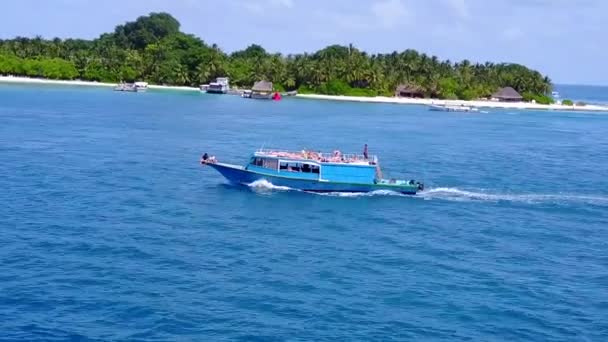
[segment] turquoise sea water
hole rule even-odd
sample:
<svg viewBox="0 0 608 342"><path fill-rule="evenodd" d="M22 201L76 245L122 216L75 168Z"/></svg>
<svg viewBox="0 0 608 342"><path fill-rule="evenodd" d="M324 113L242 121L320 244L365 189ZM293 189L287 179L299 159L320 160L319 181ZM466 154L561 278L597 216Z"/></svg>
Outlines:
<svg viewBox="0 0 608 342"><path fill-rule="evenodd" d="M559 92L561 99L569 99L575 101L581 101L592 104L608 104L608 87L604 86L592 86L570 85L555 85L554 89Z"/></svg>
<svg viewBox="0 0 608 342"><path fill-rule="evenodd" d="M608 115L563 112L491 111L486 114L441 113L414 106L346 103L291 99L275 102L178 92L118 93L105 89L0 85L0 340L57 341L69 340L194 341L230 340L285 341L355 340L606 341L608 331ZM424 180L428 189L416 198L386 193L356 196L344 194L319 195L273 188L270 184L242 187L228 185L218 173L197 164L202 152L214 153L220 161L241 163L259 146L359 151L366 142L380 158L386 175Z"/></svg>

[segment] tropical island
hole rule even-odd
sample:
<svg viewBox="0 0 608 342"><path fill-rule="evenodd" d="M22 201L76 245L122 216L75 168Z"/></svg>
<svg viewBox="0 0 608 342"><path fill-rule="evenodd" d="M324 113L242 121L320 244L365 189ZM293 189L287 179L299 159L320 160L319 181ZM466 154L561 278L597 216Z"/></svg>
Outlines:
<svg viewBox="0 0 608 342"><path fill-rule="evenodd" d="M141 80L160 85L185 86L197 86L223 76L229 77L232 84L241 87L250 87L258 80L267 80L273 83L276 90L296 90L301 94L316 94L372 97L377 96L393 96L396 92L405 90L412 97L463 100L487 98L502 87L512 87L527 101L545 104L553 102L548 95L552 88L551 80L539 72L518 64L506 63L472 63L467 60L455 63L409 49L404 51L385 54L368 54L352 46L332 45L313 53L289 54L269 53L261 46L254 44L243 50L225 54L216 44L210 45L198 37L180 31L180 23L168 13L152 13L116 27L113 33L105 33L95 40L73 39L51 39L18 37L8 40L0 40L0 75L8 75L57 80L81 80L112 83Z"/></svg>

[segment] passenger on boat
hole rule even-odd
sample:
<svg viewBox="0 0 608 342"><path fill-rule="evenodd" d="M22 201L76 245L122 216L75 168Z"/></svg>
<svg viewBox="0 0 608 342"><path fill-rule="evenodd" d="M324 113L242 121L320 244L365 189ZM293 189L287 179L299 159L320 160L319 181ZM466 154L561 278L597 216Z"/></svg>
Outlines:
<svg viewBox="0 0 608 342"><path fill-rule="evenodd" d="M338 150L334 150L332 154L332 156L329 161L332 162L336 163L341 161L341 152Z"/></svg>
<svg viewBox="0 0 608 342"><path fill-rule="evenodd" d="M366 160L368 159L368 146L366 143L364 146L363 155Z"/></svg>

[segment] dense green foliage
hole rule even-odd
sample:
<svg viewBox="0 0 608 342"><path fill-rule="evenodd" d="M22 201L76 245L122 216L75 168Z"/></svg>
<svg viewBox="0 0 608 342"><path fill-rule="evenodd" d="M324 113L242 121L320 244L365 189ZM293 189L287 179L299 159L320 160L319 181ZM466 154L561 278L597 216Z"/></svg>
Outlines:
<svg viewBox="0 0 608 342"><path fill-rule="evenodd" d="M45 40L39 37L31 39L20 37L10 40L0 40L0 74L7 74L60 79L79 79L109 82L144 80L157 84L180 85L197 85L208 82L220 76L229 76L233 85L246 87L261 79L272 81L277 89L298 89L302 92L365 96L392 95L397 85L404 84L416 87L429 97L470 99L489 96L500 87L511 86L528 98L542 103L551 88L551 81L538 72L516 64L473 64L466 60L454 63L409 50L387 54L369 55L351 46L332 45L312 54L283 55L267 53L261 46L252 45L244 50L226 54L215 45L209 45L197 37L180 32L180 23L167 13L153 13L115 28L115 32L104 34L95 40L61 39Z"/></svg>
<svg viewBox="0 0 608 342"><path fill-rule="evenodd" d="M562 102L562 105L572 106L574 105L573 101L568 99L564 99Z"/></svg>
<svg viewBox="0 0 608 342"><path fill-rule="evenodd" d="M530 92L524 92L522 95L524 101L534 102L540 104L551 104L554 102L553 98L549 97L548 95L542 94L537 94Z"/></svg>

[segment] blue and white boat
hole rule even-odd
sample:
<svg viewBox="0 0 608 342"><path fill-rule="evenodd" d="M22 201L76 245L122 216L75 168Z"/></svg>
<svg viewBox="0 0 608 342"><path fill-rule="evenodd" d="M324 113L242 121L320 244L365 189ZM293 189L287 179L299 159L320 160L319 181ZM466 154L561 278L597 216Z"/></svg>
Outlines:
<svg viewBox="0 0 608 342"><path fill-rule="evenodd" d="M456 112L477 112L480 110L477 108L468 106L460 105L450 105L444 104L442 105L429 105L429 110L434 111Z"/></svg>
<svg viewBox="0 0 608 342"><path fill-rule="evenodd" d="M229 83L229 79L225 77L218 77L215 82L210 83L207 85L201 85L201 89L203 92L203 89L206 93L221 94L227 94L230 89Z"/></svg>
<svg viewBox="0 0 608 342"><path fill-rule="evenodd" d="M414 180L400 180L383 178L377 157L365 154L343 154L339 151L328 153L313 152L304 150L298 152L267 149L260 149L253 153L248 163L244 166L222 163L205 153L201 159L201 163L215 169L232 183L246 185L262 180L266 180L276 186L287 187L299 190L313 192L369 192L381 190L386 190L413 195L424 188L423 184Z"/></svg>

